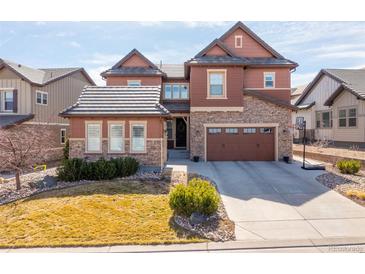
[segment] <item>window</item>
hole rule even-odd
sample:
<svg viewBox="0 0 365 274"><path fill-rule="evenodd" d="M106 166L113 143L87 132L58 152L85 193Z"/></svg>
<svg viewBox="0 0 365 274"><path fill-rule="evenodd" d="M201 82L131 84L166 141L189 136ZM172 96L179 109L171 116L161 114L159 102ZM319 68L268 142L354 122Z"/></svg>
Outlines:
<svg viewBox="0 0 365 274"><path fill-rule="evenodd" d="M260 128L260 133L263 134L271 134L272 132L272 128Z"/></svg>
<svg viewBox="0 0 365 274"><path fill-rule="evenodd" d="M36 93L36 103L40 105L47 105L48 103L48 93L46 92L37 90Z"/></svg>
<svg viewBox="0 0 365 274"><path fill-rule="evenodd" d="M275 73L273 72L265 72L264 75L264 87L267 88L274 88L275 86Z"/></svg>
<svg viewBox="0 0 365 274"><path fill-rule="evenodd" d="M113 153L114 152L124 152L124 124L120 122L118 123L110 123L108 124L109 128L108 130L109 144L109 152Z"/></svg>
<svg viewBox="0 0 365 274"><path fill-rule="evenodd" d="M170 120L168 120L167 123L167 137L169 140L173 139L173 122Z"/></svg>
<svg viewBox="0 0 365 274"><path fill-rule="evenodd" d="M339 112L339 127L356 127L357 125L357 112L356 108L351 108L347 109L340 109Z"/></svg>
<svg viewBox="0 0 365 274"><path fill-rule="evenodd" d="M333 124L332 119L332 111L316 111L316 128L332 128Z"/></svg>
<svg viewBox="0 0 365 274"><path fill-rule="evenodd" d="M238 134L238 128L225 128L225 133L230 134Z"/></svg>
<svg viewBox="0 0 365 274"><path fill-rule="evenodd" d="M127 80L127 85L132 87L136 87L141 86L141 80Z"/></svg>
<svg viewBox="0 0 365 274"><path fill-rule="evenodd" d="M208 98L225 98L226 94L225 93L226 72L221 70L222 71L212 70L208 70Z"/></svg>
<svg viewBox="0 0 365 274"><path fill-rule="evenodd" d="M4 103L3 110L6 111L13 111L14 105L14 100L13 91L5 91L4 94Z"/></svg>
<svg viewBox="0 0 365 274"><path fill-rule="evenodd" d="M65 144L66 142L66 129L61 129L60 132L60 142L61 144Z"/></svg>
<svg viewBox="0 0 365 274"><path fill-rule="evenodd" d="M176 83L174 84L165 84L164 87L164 98L167 99L187 99L189 98L188 89L188 85L186 84L180 84Z"/></svg>
<svg viewBox="0 0 365 274"><path fill-rule="evenodd" d="M209 128L208 131L209 134L220 134L221 132L221 128Z"/></svg>
<svg viewBox="0 0 365 274"><path fill-rule="evenodd" d="M320 112L316 112L316 128L320 128L321 126L321 117Z"/></svg>
<svg viewBox="0 0 365 274"><path fill-rule="evenodd" d="M256 128L244 128L243 131L244 134L255 134L256 132Z"/></svg>
<svg viewBox="0 0 365 274"><path fill-rule="evenodd" d="M235 48L242 48L242 42L243 38L242 35L236 35L235 38Z"/></svg>
<svg viewBox="0 0 365 274"><path fill-rule="evenodd" d="M87 152L101 152L101 122L96 123L94 122L88 122L86 123L87 137Z"/></svg>
<svg viewBox="0 0 365 274"><path fill-rule="evenodd" d="M131 148L131 152L142 153L140 152L145 152L146 148L146 131L145 133L146 124L144 123L131 123L131 143L132 141Z"/></svg>

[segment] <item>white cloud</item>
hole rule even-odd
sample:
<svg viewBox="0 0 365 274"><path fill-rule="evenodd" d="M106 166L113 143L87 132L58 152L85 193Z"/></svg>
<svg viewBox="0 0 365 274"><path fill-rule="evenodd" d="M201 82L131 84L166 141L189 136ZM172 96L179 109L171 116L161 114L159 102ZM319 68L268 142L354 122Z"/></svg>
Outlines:
<svg viewBox="0 0 365 274"><path fill-rule="evenodd" d="M294 87L302 85L307 84L312 81L317 74L319 72L312 72L308 73L294 73L292 76L292 87Z"/></svg>
<svg viewBox="0 0 365 274"><path fill-rule="evenodd" d="M87 71L90 76L98 86L105 86L106 84L106 83L102 78L100 75L100 73L110 68L109 66L98 66L100 67L91 68L87 69Z"/></svg>
<svg viewBox="0 0 365 274"><path fill-rule="evenodd" d="M316 57L321 58L342 59L341 58L349 59L347 58L365 58L365 51L355 50L351 50L353 51L343 51L333 52L323 53L316 56Z"/></svg>
<svg viewBox="0 0 365 274"><path fill-rule="evenodd" d="M34 25L41 26L46 25L46 22L42 21L38 21L34 23L36 24Z"/></svg>
<svg viewBox="0 0 365 274"><path fill-rule="evenodd" d="M123 56L122 54L110 54L94 53L90 58L86 60L82 60L82 62L87 64L102 65L112 65L118 62Z"/></svg>
<svg viewBox="0 0 365 274"><path fill-rule="evenodd" d="M75 41L71 41L67 44L70 46L76 48L81 48L81 44Z"/></svg>
<svg viewBox="0 0 365 274"><path fill-rule="evenodd" d="M162 24L162 22L160 21L138 21L137 23L142 26L147 27L161 26Z"/></svg>
<svg viewBox="0 0 365 274"><path fill-rule="evenodd" d="M68 31L67 32L63 31L61 32L59 32L55 33L55 36L58 37L72 37L76 35L76 33Z"/></svg>

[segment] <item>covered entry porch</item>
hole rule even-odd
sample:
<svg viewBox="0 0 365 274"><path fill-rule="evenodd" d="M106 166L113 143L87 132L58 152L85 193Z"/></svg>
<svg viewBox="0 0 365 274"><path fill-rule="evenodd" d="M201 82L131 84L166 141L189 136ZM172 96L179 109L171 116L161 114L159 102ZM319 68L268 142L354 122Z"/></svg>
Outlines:
<svg viewBox="0 0 365 274"><path fill-rule="evenodd" d="M174 149L181 150L186 150L188 151L190 147L190 137L189 130L190 126L189 115L184 113L185 114L173 114L171 119L167 121L167 135L168 139L167 144L167 148L170 150Z"/></svg>

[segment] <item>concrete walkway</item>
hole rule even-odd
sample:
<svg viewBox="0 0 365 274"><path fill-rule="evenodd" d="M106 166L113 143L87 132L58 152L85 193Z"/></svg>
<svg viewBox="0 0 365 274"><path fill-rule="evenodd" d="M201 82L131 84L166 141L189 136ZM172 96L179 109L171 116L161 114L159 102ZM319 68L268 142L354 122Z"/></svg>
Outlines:
<svg viewBox="0 0 365 274"><path fill-rule="evenodd" d="M320 184L314 179L324 171L310 171L301 169L299 163L289 164L281 162L202 162L196 163L186 160L179 161L170 161L168 167L178 170L185 170L191 173L198 173L211 178L216 182L229 217L236 224L236 236L238 241L296 240L365 237L365 208Z"/></svg>

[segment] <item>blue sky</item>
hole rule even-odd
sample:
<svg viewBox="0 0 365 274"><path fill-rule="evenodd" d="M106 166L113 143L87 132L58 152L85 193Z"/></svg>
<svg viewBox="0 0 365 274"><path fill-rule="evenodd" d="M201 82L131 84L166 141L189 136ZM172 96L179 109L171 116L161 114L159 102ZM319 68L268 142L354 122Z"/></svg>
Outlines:
<svg viewBox="0 0 365 274"><path fill-rule="evenodd" d="M114 64L132 49L137 48L154 62L175 63L181 63L192 57L213 40L225 32L234 22L0 22L0 57L34 67L70 67L80 66L84 67L98 84L103 84L99 73ZM244 22L259 36L287 58L296 61L300 65L292 76L292 84L295 86L309 82L321 68L365 68L365 22Z"/></svg>

